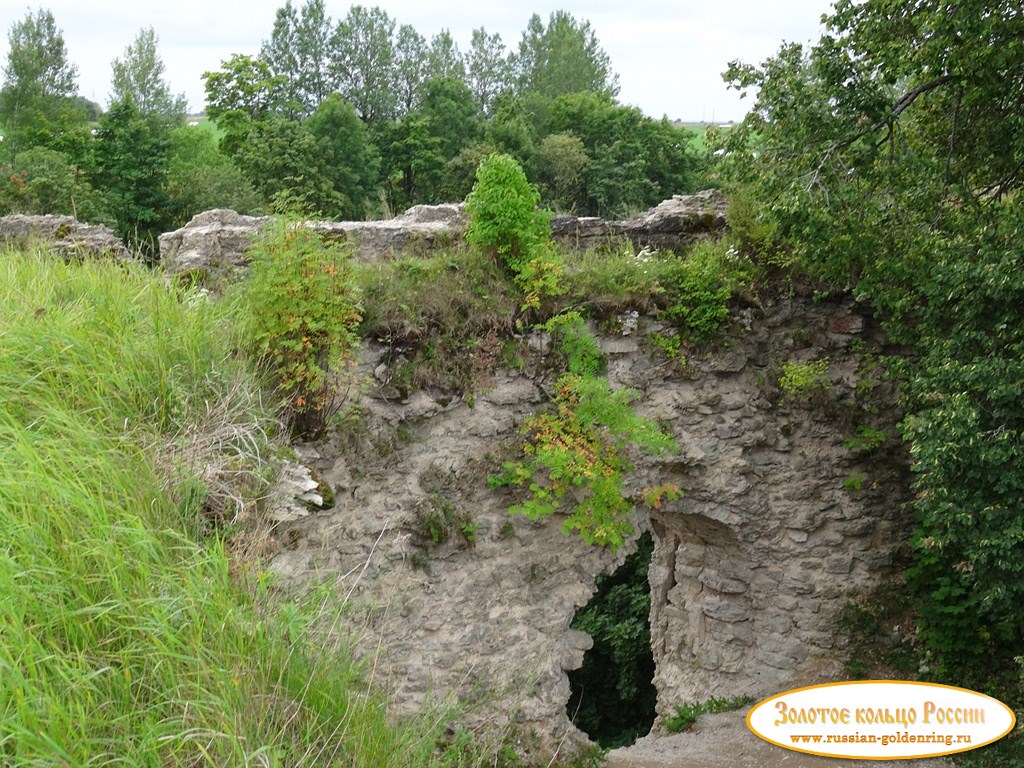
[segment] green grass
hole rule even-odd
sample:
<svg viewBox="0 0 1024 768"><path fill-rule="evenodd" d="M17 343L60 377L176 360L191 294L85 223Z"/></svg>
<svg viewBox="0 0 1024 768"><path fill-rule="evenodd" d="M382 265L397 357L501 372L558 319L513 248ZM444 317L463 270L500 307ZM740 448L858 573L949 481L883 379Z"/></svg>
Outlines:
<svg viewBox="0 0 1024 768"><path fill-rule="evenodd" d="M664 726L670 733L678 733L688 730L702 714L714 714L736 710L755 700L748 696L739 696L734 698L722 699L712 697L703 702L693 702L676 707L676 715L664 719Z"/></svg>
<svg viewBox="0 0 1024 768"><path fill-rule="evenodd" d="M198 125L194 127L205 129L213 133L215 138L219 140L224 135L224 131L218 127L216 123L208 118L204 115L198 117L192 116L187 117L186 120L189 123L196 122Z"/></svg>
<svg viewBox="0 0 1024 768"><path fill-rule="evenodd" d="M227 307L173 292L140 268L93 262L64 264L45 253L0 252L0 595L0 763L19 766L123 764L137 766L311 765L408 766L429 764L435 732L425 720L388 720L384 705L330 630L338 617L330 589L296 604L272 600L265 575L235 576L224 525L251 512L251 501L262 489L271 417L261 404L258 384L233 342Z"/></svg>

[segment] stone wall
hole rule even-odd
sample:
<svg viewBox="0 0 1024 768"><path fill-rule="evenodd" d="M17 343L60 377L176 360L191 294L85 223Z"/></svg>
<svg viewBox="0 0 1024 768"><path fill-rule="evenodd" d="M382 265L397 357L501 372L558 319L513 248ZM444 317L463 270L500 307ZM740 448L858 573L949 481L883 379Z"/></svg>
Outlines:
<svg viewBox="0 0 1024 768"><path fill-rule="evenodd" d="M869 587L892 570L892 548L904 539L910 523L899 512L906 484L905 461L891 427L894 415L871 416L854 396L858 389L884 411L887 385L872 381L866 352L883 344L878 332L853 304L780 300L768 308L744 310L721 350L691 363L685 372L642 349L641 336L658 325L642 317L639 333L601 338L613 386L632 386L643 394L638 410L671 428L683 450L677 456L639 459L630 492L665 482L678 482L686 496L650 514L637 512L636 527L652 529L656 544L651 570L653 647L660 714L671 714L676 704L713 695L767 695L798 685L841 678L843 650L836 624L848 593ZM519 423L539 405L550 381L539 358L529 365L531 373L503 372L472 403L419 391L404 401L383 400L385 390L372 387L362 402L367 417L318 445L303 447L305 458L336 493L336 506L277 526L272 567L289 586L337 577L337 593L362 620L356 639L404 707L455 694L468 709L471 724L517 723L553 741L581 738L564 713L569 691L565 670L578 667L591 639L568 628L575 612L593 596L595 576L618 566L633 545L613 554L562 534L559 519L540 524L506 515L513 494L487 488L486 475L497 468L500 452L517 442ZM781 362L813 361L828 356L830 390L787 402L775 383ZM892 435L887 445L865 458L843 446L857 422L880 417ZM366 375L386 379L386 350L370 346L363 350ZM446 538L430 535L429 515L452 519Z"/></svg>
<svg viewBox="0 0 1024 768"><path fill-rule="evenodd" d="M637 217L622 221L607 221L590 217L556 217L552 222L552 237L565 246L580 249L628 241L637 248L650 247L678 250L726 228L725 199L719 192L709 190L690 196L675 196ZM198 214L184 227L159 237L162 266L169 275L189 275L218 284L230 281L232 275L247 264L246 253L253 239L270 220L266 217L245 216L229 210L219 209ZM405 255L423 255L435 249L462 243L467 222L464 204L417 205L393 219L355 222L309 222L305 225L327 237L351 243L356 258L367 260Z"/></svg>
<svg viewBox="0 0 1024 768"><path fill-rule="evenodd" d="M44 242L57 253L66 258L97 257L113 258L119 260L133 260L134 256L108 226L83 223L71 216L59 215L33 215L11 214L0 218L0 243L18 243L36 241Z"/></svg>

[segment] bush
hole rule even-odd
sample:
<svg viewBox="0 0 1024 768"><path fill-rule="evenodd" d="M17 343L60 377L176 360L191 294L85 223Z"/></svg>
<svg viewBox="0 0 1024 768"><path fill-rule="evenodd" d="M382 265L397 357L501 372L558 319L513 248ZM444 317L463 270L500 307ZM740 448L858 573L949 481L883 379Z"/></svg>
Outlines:
<svg viewBox="0 0 1024 768"><path fill-rule="evenodd" d="M660 278L665 308L661 311L663 318L680 326L685 337L691 342L702 343L709 341L729 315L729 302L734 292L751 284L754 278L754 266L738 252L738 248L727 239L699 243L686 258L676 261Z"/></svg>
<svg viewBox="0 0 1024 768"><path fill-rule="evenodd" d="M560 256L550 247L549 213L538 209L539 193L530 185L517 161L508 155L492 154L481 163L477 170L477 181L466 201L470 222L466 237L469 243L494 251L509 269L528 297L523 307L537 307L542 295L556 295L561 292L558 283L562 268Z"/></svg>
<svg viewBox="0 0 1024 768"><path fill-rule="evenodd" d="M248 278L238 291L238 312L253 349L269 369L278 390L285 400L285 415L295 434L308 437L318 434L343 402L346 387L345 368L358 341L356 329L361 317L358 300L350 278L350 262L347 250L342 245L326 243L315 233L285 221L278 221L265 232L250 253L253 259Z"/></svg>

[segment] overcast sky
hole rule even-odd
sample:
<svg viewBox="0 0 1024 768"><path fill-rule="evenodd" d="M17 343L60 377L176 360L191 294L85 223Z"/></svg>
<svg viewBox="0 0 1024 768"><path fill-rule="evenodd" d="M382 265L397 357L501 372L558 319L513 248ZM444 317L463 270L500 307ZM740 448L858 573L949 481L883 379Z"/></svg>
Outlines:
<svg viewBox="0 0 1024 768"><path fill-rule="evenodd" d="M620 80L620 100L658 118L717 121L740 120L749 104L727 89L720 76L731 59L757 63L775 52L782 41L805 42L819 38L821 14L829 10L830 0L570 0L560 3L536 2L513 9L510 5L466 0L387 0L362 3L381 7L400 23L412 24L427 39L447 27L463 51L468 47L472 29L483 25L489 33L499 32L508 47L516 47L530 15L536 11L546 22L550 13L560 9L590 21ZM41 5L51 11L63 31L70 58L78 66L80 94L106 106L109 100L111 60L122 55L141 27L153 26L159 38L159 51L166 65L166 77L175 93L185 93L194 112L203 109L204 100L202 72L219 68L222 61L237 53L255 55L271 32L276 10L285 0L245 0L228 3L220 0L51 0ZM0 9L0 60L6 62L9 45L6 32L29 11L29 6L6 0ZM326 0L327 11L336 22L348 13L349 3ZM299 7L305 0L292 0Z"/></svg>

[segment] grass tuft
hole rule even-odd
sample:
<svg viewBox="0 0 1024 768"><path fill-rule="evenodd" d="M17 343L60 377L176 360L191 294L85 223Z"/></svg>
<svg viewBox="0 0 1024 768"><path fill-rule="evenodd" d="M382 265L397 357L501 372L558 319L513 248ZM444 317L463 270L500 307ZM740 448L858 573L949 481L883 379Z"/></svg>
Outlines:
<svg viewBox="0 0 1024 768"><path fill-rule="evenodd" d="M0 253L0 557L0 763L19 766L119 764L144 766L261 765L426 765L434 745L434 725L420 720L397 722L386 717L384 703L363 680L361 667L331 638L338 613L333 600L282 601L273 599L264 574L232 578L226 536L208 521L210 512L232 520L253 505L265 482L272 409L260 402L260 386L236 346L224 308L172 290L139 267L90 262L66 264L42 252Z"/></svg>

